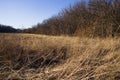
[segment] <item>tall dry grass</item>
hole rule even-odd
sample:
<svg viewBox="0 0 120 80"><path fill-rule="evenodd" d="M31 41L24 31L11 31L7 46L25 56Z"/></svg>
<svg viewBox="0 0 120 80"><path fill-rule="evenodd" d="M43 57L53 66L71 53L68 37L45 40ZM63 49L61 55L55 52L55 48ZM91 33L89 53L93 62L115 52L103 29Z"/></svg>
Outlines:
<svg viewBox="0 0 120 80"><path fill-rule="evenodd" d="M60 36L47 36L43 35L25 34L0 34L0 78L3 79L15 79L40 80L120 80L120 46L120 42L119 38L107 38L103 39L99 38L86 38L84 37L80 38L76 37Z"/></svg>

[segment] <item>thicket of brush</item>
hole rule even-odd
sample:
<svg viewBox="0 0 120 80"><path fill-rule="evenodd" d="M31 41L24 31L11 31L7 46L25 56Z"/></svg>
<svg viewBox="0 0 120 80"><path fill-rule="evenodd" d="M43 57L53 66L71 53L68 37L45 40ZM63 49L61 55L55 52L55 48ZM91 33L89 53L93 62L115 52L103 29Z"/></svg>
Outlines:
<svg viewBox="0 0 120 80"><path fill-rule="evenodd" d="M43 22L43 23L37 25L32 28L24 30L25 32L32 33L44 34L51 35L62 35L62 34L66 35L70 35L87 36L93 37L98 36L103 37L110 36L114 37L115 36L119 36L120 34L120 0L88 0L88 2L86 2L83 0L81 2L77 2L74 6L69 6L71 7L62 10L58 15L51 17L51 18L44 21Z"/></svg>

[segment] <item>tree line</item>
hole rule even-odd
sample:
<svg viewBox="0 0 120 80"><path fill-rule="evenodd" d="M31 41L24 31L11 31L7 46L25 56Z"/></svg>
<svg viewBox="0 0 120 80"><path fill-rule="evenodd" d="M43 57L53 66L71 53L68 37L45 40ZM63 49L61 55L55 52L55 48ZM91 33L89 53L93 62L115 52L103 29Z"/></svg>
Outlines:
<svg viewBox="0 0 120 80"><path fill-rule="evenodd" d="M76 3L72 6L69 6L69 7L62 10L59 14L52 17L46 20L41 23L39 23L31 28L23 30L25 31L23 32L32 33L40 34L55 35L62 35L79 36L85 36L94 37L98 36L102 37L113 36L119 36L120 32L120 0L88 0L88 2L86 2L82 0L82 1Z"/></svg>

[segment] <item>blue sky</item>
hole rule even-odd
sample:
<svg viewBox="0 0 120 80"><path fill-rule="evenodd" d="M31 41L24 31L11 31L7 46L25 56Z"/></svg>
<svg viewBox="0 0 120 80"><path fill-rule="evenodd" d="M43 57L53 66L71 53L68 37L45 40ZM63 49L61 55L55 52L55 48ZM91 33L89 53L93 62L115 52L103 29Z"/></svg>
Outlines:
<svg viewBox="0 0 120 80"><path fill-rule="evenodd" d="M60 11L66 7L67 7L71 4L72 5L76 2L81 0L0 0L0 24L8 25L12 26L16 28L24 28L33 27L31 26L38 24L36 23L40 23L44 20L49 18L54 15L55 15L60 12Z"/></svg>

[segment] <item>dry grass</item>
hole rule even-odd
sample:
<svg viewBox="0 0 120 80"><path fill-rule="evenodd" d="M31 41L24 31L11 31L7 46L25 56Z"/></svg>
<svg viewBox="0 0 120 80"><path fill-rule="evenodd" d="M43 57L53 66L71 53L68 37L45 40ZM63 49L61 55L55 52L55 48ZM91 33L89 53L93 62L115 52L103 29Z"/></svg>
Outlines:
<svg viewBox="0 0 120 80"><path fill-rule="evenodd" d="M37 80L120 80L120 42L119 38L108 38L104 39L94 38L96 39L84 38L73 37L63 36L47 36L43 35L23 34L0 34L0 78L3 79L16 79Z"/></svg>

